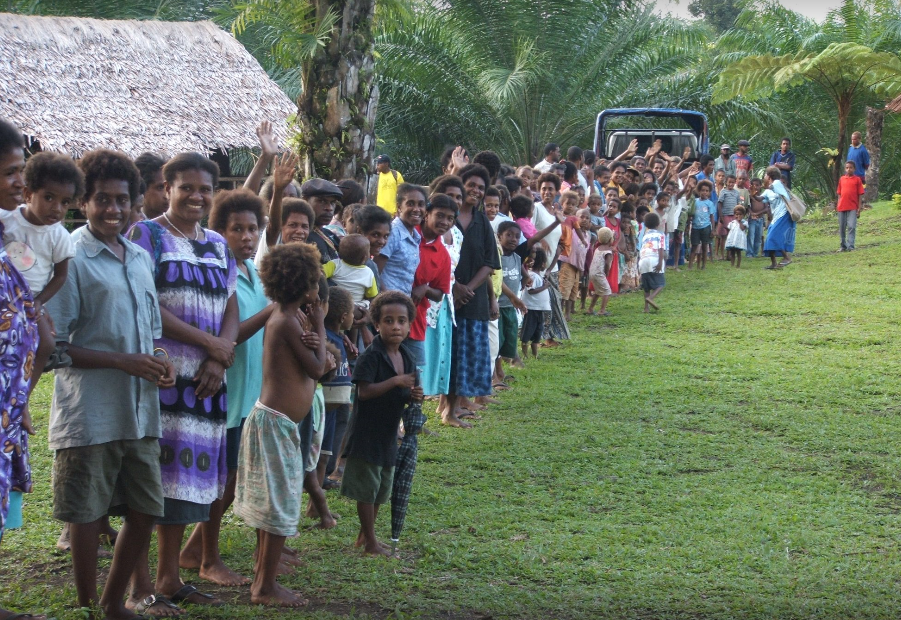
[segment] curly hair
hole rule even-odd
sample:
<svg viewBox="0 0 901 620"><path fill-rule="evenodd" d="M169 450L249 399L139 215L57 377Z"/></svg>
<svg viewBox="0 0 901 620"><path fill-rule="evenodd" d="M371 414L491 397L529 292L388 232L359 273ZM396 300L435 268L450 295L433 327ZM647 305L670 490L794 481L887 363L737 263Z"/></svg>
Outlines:
<svg viewBox="0 0 901 620"><path fill-rule="evenodd" d="M484 151L481 151L474 156L472 160L472 164L480 164L485 167L488 172L491 179L496 179L500 171L502 163L499 156L495 152L488 150Z"/></svg>
<svg viewBox="0 0 901 620"><path fill-rule="evenodd" d="M342 191L343 197L340 201L341 205L345 207L355 203L362 203L366 197L365 189L359 183L352 179L345 179L338 182L337 185Z"/></svg>
<svg viewBox="0 0 901 620"><path fill-rule="evenodd" d="M190 170L197 170L209 173L212 178L212 184L214 188L218 183L220 171L218 165L207 157L195 152L185 152L177 155L168 161L162 168L164 178L169 185L173 184L177 175L182 172Z"/></svg>
<svg viewBox="0 0 901 620"><path fill-rule="evenodd" d="M354 312L354 303L351 294L346 290L336 286L329 288L328 307L328 312L325 318L325 325L332 327L338 327L341 319L345 314Z"/></svg>
<svg viewBox="0 0 901 620"><path fill-rule="evenodd" d="M123 153L105 149L99 149L88 153L78 161L78 166L84 174L85 191L83 199L87 201L91 199L95 191L96 184L101 181L108 180L122 180L128 183L130 199L133 204L139 195L141 178L138 169L129 157Z"/></svg>
<svg viewBox="0 0 901 620"><path fill-rule="evenodd" d="M392 305L402 305L407 309L409 321L412 323L416 316L416 308L409 296L397 291L386 291L378 295L372 302L370 306L370 312L373 324L377 324L380 320L382 311L385 306Z"/></svg>
<svg viewBox="0 0 901 620"><path fill-rule="evenodd" d="M315 217L314 211L307 201L300 198L284 198L282 204L282 225L286 224L289 218L293 214L299 214L307 217L310 228L314 227Z"/></svg>
<svg viewBox="0 0 901 620"><path fill-rule="evenodd" d="M562 182L559 176L551 172L547 172L540 175L536 182L537 187L540 188L542 184L548 182L553 183L557 192L560 190Z"/></svg>
<svg viewBox="0 0 901 620"><path fill-rule="evenodd" d="M283 305L297 302L312 290L318 290L321 272L319 251L314 245L301 243L274 246L270 253L264 257L259 273L266 296L278 303Z"/></svg>
<svg viewBox="0 0 901 620"><path fill-rule="evenodd" d="M247 189L240 188L232 190L219 192L215 197L213 205L208 218L209 227L215 231L222 233L227 229L229 216L236 213L249 212L255 216L258 226L262 228L264 202L255 193Z"/></svg>
<svg viewBox="0 0 901 620"><path fill-rule="evenodd" d="M468 179L474 176L478 176L484 181L485 187L491 186L491 178L489 172L483 165L475 163L470 163L462 168L459 172L459 176L464 186Z"/></svg>
<svg viewBox="0 0 901 620"><path fill-rule="evenodd" d="M40 152L29 158L24 170L24 181L30 191L42 189L48 181L64 184L72 184L74 188L74 199L79 199L84 194L85 178L84 174L72 158L66 155L50 152Z"/></svg>

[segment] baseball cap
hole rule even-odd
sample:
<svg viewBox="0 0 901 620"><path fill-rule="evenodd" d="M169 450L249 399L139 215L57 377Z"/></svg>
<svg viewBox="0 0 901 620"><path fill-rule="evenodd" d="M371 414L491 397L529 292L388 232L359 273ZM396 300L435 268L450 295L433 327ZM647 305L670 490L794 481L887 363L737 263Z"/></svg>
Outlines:
<svg viewBox="0 0 901 620"><path fill-rule="evenodd" d="M377 165L379 164L386 163L390 164L391 162L390 158L387 154L383 154L378 156L375 160L375 164Z"/></svg>
<svg viewBox="0 0 901 620"><path fill-rule="evenodd" d="M722 144L720 148L721 150L725 149L727 150L731 150L731 146L728 144Z"/></svg>

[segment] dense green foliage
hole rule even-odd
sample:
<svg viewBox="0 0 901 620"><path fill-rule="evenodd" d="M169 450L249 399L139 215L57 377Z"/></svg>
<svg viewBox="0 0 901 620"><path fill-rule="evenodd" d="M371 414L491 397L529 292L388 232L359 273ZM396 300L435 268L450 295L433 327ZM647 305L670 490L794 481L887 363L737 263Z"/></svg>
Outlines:
<svg viewBox="0 0 901 620"><path fill-rule="evenodd" d="M695 17L701 17L714 28L719 32L725 31L732 28L745 3L739 0L691 0L688 5L689 12Z"/></svg>
<svg viewBox="0 0 901 620"><path fill-rule="evenodd" d="M709 117L712 146L747 138L759 171L785 135L790 136L798 159L795 180L812 198L832 196L834 178L820 149L838 147L839 123L835 98L816 82L791 83L781 91L774 82L764 98L747 97L740 87L730 100L713 104L713 89L732 64L751 57L816 57L836 43L863 46L878 54L897 54L901 46L901 5L898 0L848 0L821 25L773 2L741 3L731 0L697 0L691 4L706 20L689 23L653 14L654 4L630 0L446 0L382 0L376 13L376 71L382 93L376 127L380 151L388 152L408 179L426 182L437 173L436 155L447 145L462 143L474 151L491 148L512 164L535 163L547 141L590 147L594 136L594 117L604 108L626 106L675 106L703 110ZM237 12L221 10L227 5L266 5L265 1L189 0L143 3L130 0L12 0L9 9L22 12L147 19L187 19L214 18L228 28ZM259 20L238 36L293 99L299 91L300 67L290 67L290 42L297 34L284 32L284 26ZM883 197L901 191L901 115L888 114L885 122L880 190ZM888 89L858 88L847 110L845 133L864 129L865 107L884 105ZM845 71L860 71L852 57ZM734 12L740 5L746 7L735 19Z"/></svg>
<svg viewBox="0 0 901 620"><path fill-rule="evenodd" d="M305 531L287 544L299 550L304 563L295 576L280 579L314 600L305 612L265 612L248 605L248 587L214 589L231 604L221 610L192 610L196 618L375 619L579 618L727 620L731 619L896 618L901 599L897 585L901 523L901 430L897 397L901 387L901 352L896 344L899 291L893 284L901 267L901 213L887 202L862 215L856 253L839 254L834 215L800 223L796 263L777 273L762 270L765 259L746 260L739 271L715 262L704 273L668 272L659 315L641 314L641 298L632 293L610 301L611 317L574 320L574 340L516 372L515 387L468 432L438 427L431 405L426 406L438 437L425 437L398 562L362 558L352 547L357 525L354 505L329 492L330 508L343 516L330 532ZM44 378L32 409L39 429L32 446L36 492L26 498L26 527L6 533L0 552L0 602L22 611L47 611L61 620L78 620L69 557L52 551L60 526L50 518L50 454L45 445L51 382ZM228 563L249 576L255 534L229 512L223 531L223 555ZM379 515L378 534L386 538L390 529L387 510ZM183 571L184 578L211 592L193 571Z"/></svg>

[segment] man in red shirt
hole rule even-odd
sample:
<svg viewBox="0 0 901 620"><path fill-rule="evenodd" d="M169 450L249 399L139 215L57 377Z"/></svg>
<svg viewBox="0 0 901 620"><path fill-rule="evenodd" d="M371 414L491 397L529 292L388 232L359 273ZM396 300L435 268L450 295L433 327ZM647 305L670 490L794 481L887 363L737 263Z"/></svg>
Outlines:
<svg viewBox="0 0 901 620"><path fill-rule="evenodd" d="M864 193L864 187L860 177L856 175L856 167L854 161L848 160L845 165L845 175L840 177L837 190L838 200L837 209L839 220L841 245L840 252L851 251L855 249L856 224L860 209L860 198Z"/></svg>

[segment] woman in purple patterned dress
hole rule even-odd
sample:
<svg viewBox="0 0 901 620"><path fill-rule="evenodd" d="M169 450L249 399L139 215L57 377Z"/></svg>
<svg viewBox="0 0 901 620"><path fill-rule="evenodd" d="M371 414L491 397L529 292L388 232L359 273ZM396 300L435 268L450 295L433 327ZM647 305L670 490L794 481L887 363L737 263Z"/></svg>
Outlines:
<svg viewBox="0 0 901 620"><path fill-rule="evenodd" d="M36 310L29 288L6 254L2 240L3 228L0 224L0 541L9 517L14 521L20 521L21 504L15 510L16 514L9 513L11 491L31 492L31 476L28 451L28 434L32 431L28 408L28 400L32 386L33 363L38 341ZM4 120L0 119L0 208L8 211L16 209L23 201L24 180L22 174L25 165L23 137L20 131ZM17 615L0 608L0 619Z"/></svg>
<svg viewBox="0 0 901 620"><path fill-rule="evenodd" d="M151 254L163 324L163 337L155 345L165 350L177 369L176 387L160 390L162 435L160 463L166 515L158 523L159 557L156 583L153 589L146 563L139 563L130 602L135 605L156 592L178 603L215 605L221 602L184 584L179 577L179 556L186 524L197 523L204 528L212 510L219 510L227 478L226 447L227 402L224 371L232 364L239 323L236 296L237 266L223 237L199 225L210 210L219 172L217 164L196 153L183 153L173 158L162 168L170 203L167 211L158 218L136 224L128 237Z"/></svg>

